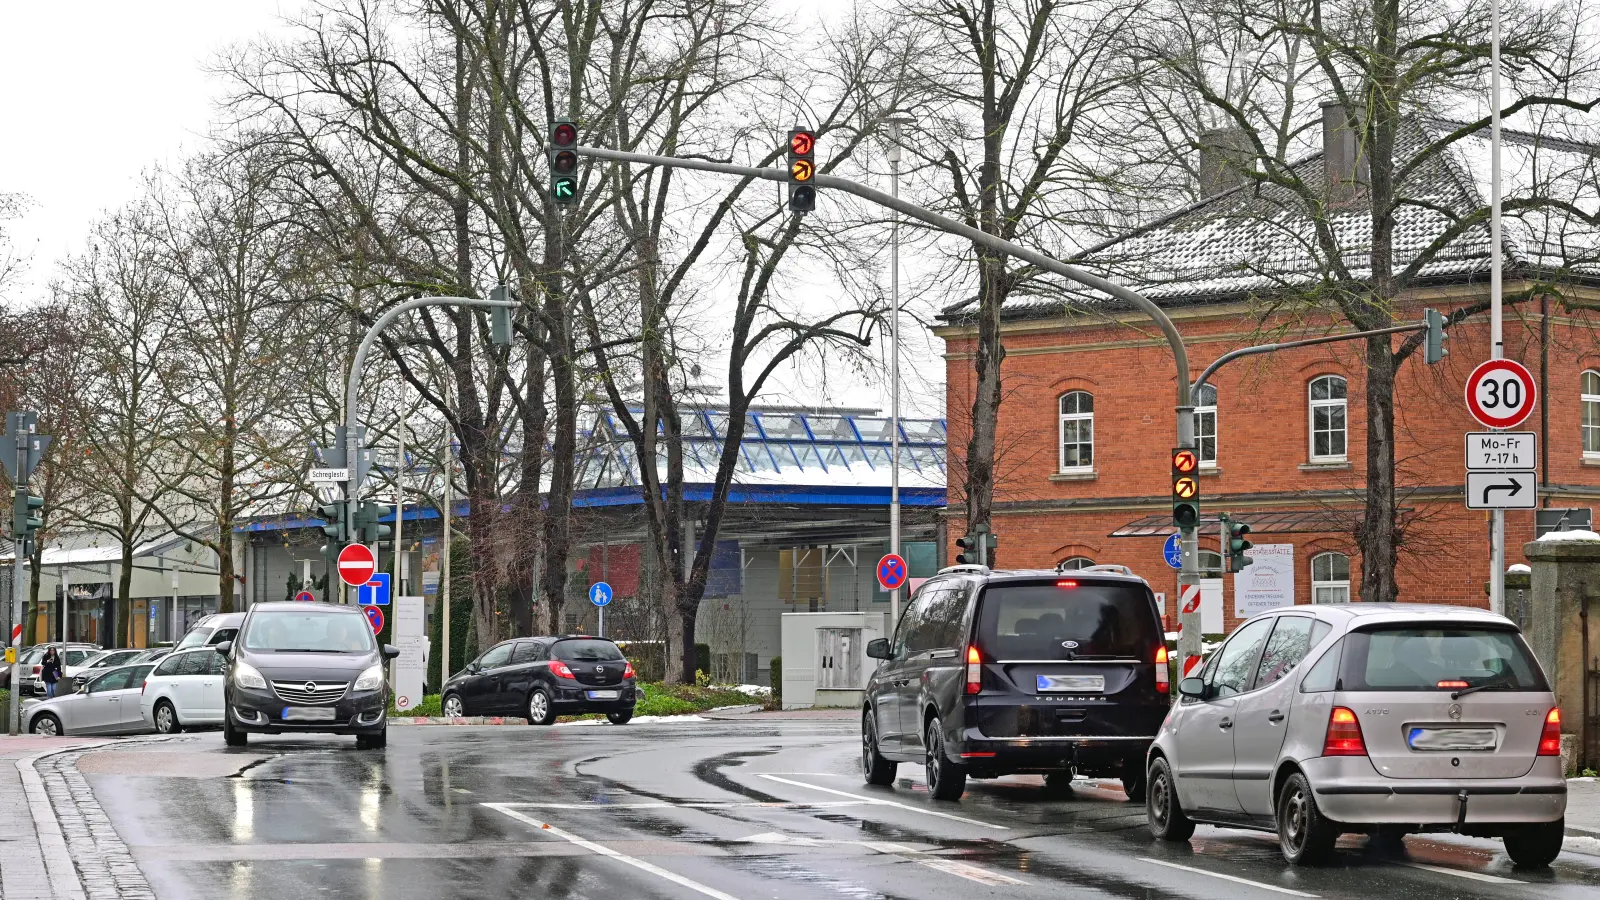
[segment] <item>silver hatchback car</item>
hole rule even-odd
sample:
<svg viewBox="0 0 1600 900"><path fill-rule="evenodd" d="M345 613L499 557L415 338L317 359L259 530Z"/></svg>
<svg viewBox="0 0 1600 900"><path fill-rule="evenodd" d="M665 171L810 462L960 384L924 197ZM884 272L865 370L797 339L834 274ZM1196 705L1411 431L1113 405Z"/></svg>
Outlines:
<svg viewBox="0 0 1600 900"><path fill-rule="evenodd" d="M1165 840L1188 840L1198 822L1275 831L1290 864L1313 864L1328 856L1342 833L1364 833L1395 849L1406 833L1444 831L1503 838L1509 857L1520 867L1547 866L1561 851L1567 796L1560 750L1560 713L1540 666L1512 621L1480 610L1430 605L1352 604L1284 608L1248 620L1212 655L1197 677L1186 678L1148 756L1147 815L1152 834Z"/></svg>

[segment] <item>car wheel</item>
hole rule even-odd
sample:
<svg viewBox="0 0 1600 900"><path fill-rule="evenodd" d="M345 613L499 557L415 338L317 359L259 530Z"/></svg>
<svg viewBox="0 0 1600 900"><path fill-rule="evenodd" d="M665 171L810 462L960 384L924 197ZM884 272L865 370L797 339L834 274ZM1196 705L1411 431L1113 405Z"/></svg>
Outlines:
<svg viewBox="0 0 1600 900"><path fill-rule="evenodd" d="M153 712L153 718L156 732L167 735L177 734L183 729L174 708L170 702L163 700L157 703Z"/></svg>
<svg viewBox="0 0 1600 900"><path fill-rule="evenodd" d="M869 709L863 714L862 735L862 771L865 782L870 785L887 786L893 784L897 770L897 763L884 758L879 752L873 711Z"/></svg>
<svg viewBox="0 0 1600 900"><path fill-rule="evenodd" d="M1519 868L1545 868L1561 853L1564 836L1564 818L1553 822L1528 825L1504 836L1505 848L1514 865Z"/></svg>
<svg viewBox="0 0 1600 900"><path fill-rule="evenodd" d="M1151 764L1147 777L1146 805L1148 826L1153 836L1162 840L1174 842L1187 841L1194 833L1196 825L1185 813L1181 806L1170 767L1166 759L1158 756Z"/></svg>
<svg viewBox="0 0 1600 900"><path fill-rule="evenodd" d="M964 765L950 762L946 755L941 721L936 717L929 722L926 734L925 774L929 792L936 800L958 801L964 793L967 771Z"/></svg>
<svg viewBox="0 0 1600 900"><path fill-rule="evenodd" d="M44 713L34 718L30 725L29 732L51 737L62 736L64 732L61 722L54 714Z"/></svg>
<svg viewBox="0 0 1600 900"><path fill-rule="evenodd" d="M624 711L607 712L606 716L609 722L614 725L624 725L631 721L634 713L632 709Z"/></svg>
<svg viewBox="0 0 1600 900"><path fill-rule="evenodd" d="M225 714L223 731L226 746L237 747L247 746L249 734L235 727L233 711L230 707L225 709Z"/></svg>
<svg viewBox="0 0 1600 900"><path fill-rule="evenodd" d="M386 747L387 733L385 729L374 734L367 734L357 735L356 746L358 750L384 749Z"/></svg>
<svg viewBox="0 0 1600 900"><path fill-rule="evenodd" d="M556 717L548 695L543 688L536 688L528 696L526 721L531 725L549 726L554 722Z"/></svg>
<svg viewBox="0 0 1600 900"><path fill-rule="evenodd" d="M1121 782L1128 802L1135 803L1142 803L1146 801L1147 789L1147 775L1143 757L1127 758L1122 766Z"/></svg>
<svg viewBox="0 0 1600 900"><path fill-rule="evenodd" d="M458 694L450 693L445 696L442 703L442 713L444 717L451 718L457 718L464 717L465 713L463 701Z"/></svg>
<svg viewBox="0 0 1600 900"><path fill-rule="evenodd" d="M1318 807L1312 790L1306 777L1300 773L1295 773L1286 782L1280 792L1276 807L1278 831L1282 853L1291 865L1315 865L1325 860L1330 854L1341 832L1339 827L1323 816Z"/></svg>

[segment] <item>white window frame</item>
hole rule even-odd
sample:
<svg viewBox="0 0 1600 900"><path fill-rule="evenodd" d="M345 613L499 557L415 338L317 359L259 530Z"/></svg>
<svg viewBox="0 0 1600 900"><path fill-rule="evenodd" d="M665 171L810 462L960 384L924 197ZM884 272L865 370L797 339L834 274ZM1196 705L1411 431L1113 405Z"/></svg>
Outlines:
<svg viewBox="0 0 1600 900"><path fill-rule="evenodd" d="M1072 390L1058 396L1058 473L1065 474L1088 473L1094 471L1094 426L1093 393L1082 390ZM1066 431L1068 422L1087 422L1089 426L1089 438L1088 442L1076 441L1075 444L1081 445L1087 443L1089 460L1088 464L1068 466L1066 458ZM1090 408L1088 412L1064 413L1062 409L1068 398L1076 395L1082 395L1089 398Z"/></svg>
<svg viewBox="0 0 1600 900"><path fill-rule="evenodd" d="M1311 379L1307 386L1308 410L1308 457L1311 463L1340 463L1348 461L1349 439L1348 380L1337 374L1324 374ZM1338 454L1318 455L1316 451L1316 411L1321 408L1338 409L1342 411L1343 427L1338 431L1342 434L1344 451ZM1336 399L1312 399L1312 392L1314 385L1325 380L1336 380L1344 385L1344 397Z"/></svg>
<svg viewBox="0 0 1600 900"><path fill-rule="evenodd" d="M1600 449L1592 450L1588 449L1586 432L1592 427L1584 423L1587 418L1586 414L1592 403L1600 415L1600 391L1591 393L1584 384L1591 376L1598 382L1600 381L1600 370L1592 369L1585 369L1580 377L1580 445L1583 459L1600 460ZM1596 383L1596 388L1600 389L1600 384Z"/></svg>
<svg viewBox="0 0 1600 900"><path fill-rule="evenodd" d="M1214 385L1205 384L1196 400L1194 419L1195 438L1202 468L1216 468L1218 452L1218 432L1217 390ZM1210 456L1206 454L1206 437L1210 438ZM1209 435L1205 426L1209 417Z"/></svg>
<svg viewBox="0 0 1600 900"><path fill-rule="evenodd" d="M1080 571L1096 564L1091 558L1082 556L1074 556L1066 559L1059 563L1057 567L1058 571Z"/></svg>
<svg viewBox="0 0 1600 900"><path fill-rule="evenodd" d="M1313 604L1349 603L1351 598L1351 591L1349 573L1349 555L1336 551L1326 551L1312 556L1310 564L1312 589L1311 598ZM1318 560L1336 558L1344 559L1346 572L1343 580L1331 578L1318 580ZM1328 599L1320 599L1324 591L1333 593Z"/></svg>

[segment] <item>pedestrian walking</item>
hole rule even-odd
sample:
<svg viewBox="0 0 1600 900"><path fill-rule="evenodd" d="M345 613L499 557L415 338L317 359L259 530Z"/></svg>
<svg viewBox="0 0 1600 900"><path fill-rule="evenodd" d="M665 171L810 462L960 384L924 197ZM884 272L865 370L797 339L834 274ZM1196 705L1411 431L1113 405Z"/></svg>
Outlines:
<svg viewBox="0 0 1600 900"><path fill-rule="evenodd" d="M41 664L41 679L44 683L46 697L56 697L56 684L62 677L62 666L56 648L50 647L46 652Z"/></svg>

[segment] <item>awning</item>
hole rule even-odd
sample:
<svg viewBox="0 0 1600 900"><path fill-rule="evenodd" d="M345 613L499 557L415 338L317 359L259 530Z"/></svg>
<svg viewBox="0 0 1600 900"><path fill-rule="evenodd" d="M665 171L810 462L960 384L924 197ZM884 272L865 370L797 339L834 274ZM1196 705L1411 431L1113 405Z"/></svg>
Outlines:
<svg viewBox="0 0 1600 900"><path fill-rule="evenodd" d="M1277 511L1241 511L1228 514L1233 521L1249 525L1253 534L1324 532L1349 532L1359 514L1357 510L1344 511L1320 508L1316 509ZM1109 537L1138 537L1165 536L1178 532L1170 515L1149 515L1136 520L1112 532ZM1201 528L1208 525L1220 526L1220 518L1202 515Z"/></svg>

